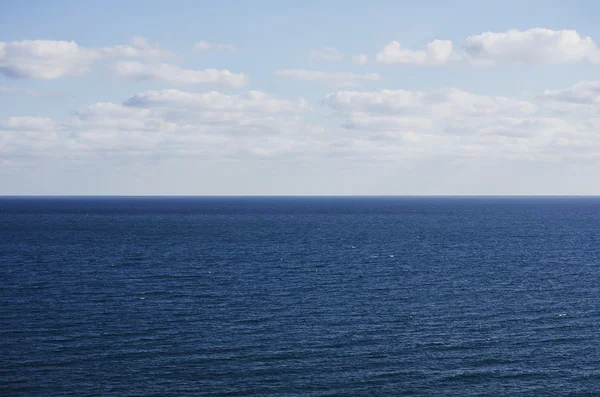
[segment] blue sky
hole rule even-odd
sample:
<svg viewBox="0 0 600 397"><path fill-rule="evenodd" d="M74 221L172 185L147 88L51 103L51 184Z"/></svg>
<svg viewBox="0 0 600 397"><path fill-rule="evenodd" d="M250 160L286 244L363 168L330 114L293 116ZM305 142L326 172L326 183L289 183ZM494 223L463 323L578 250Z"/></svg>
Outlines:
<svg viewBox="0 0 600 397"><path fill-rule="evenodd" d="M600 194L594 177L600 170L600 27L597 23L600 5L592 1L488 1L360 2L354 1L256 2L136 1L72 2L4 1L0 7L0 194L312 194Z"/></svg>

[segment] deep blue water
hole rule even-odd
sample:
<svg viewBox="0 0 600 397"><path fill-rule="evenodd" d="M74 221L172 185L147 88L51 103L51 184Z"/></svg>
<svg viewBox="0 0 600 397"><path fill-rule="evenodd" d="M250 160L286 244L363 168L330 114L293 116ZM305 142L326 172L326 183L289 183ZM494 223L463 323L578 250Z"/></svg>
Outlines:
<svg viewBox="0 0 600 397"><path fill-rule="evenodd" d="M600 395L600 198L0 198L0 396L431 396L475 396Z"/></svg>

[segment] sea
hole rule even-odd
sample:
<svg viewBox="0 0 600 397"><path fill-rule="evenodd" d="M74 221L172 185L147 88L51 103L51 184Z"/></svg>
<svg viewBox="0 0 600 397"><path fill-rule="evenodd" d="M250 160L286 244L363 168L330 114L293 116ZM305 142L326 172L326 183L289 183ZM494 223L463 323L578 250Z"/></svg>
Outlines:
<svg viewBox="0 0 600 397"><path fill-rule="evenodd" d="M0 396L600 396L600 197L0 197Z"/></svg>

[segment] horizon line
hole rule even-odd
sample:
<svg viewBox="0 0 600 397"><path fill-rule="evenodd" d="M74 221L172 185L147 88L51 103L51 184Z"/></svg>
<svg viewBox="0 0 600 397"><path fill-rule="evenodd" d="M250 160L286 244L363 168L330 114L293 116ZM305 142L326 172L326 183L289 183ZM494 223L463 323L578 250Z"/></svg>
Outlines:
<svg viewBox="0 0 600 397"><path fill-rule="evenodd" d="M140 195L132 194L38 194L0 194L0 199L3 198L436 198L530 198L595 198L600 198L600 194L390 194L374 195L362 194L303 194L295 195L291 194L271 195L247 194L207 194L203 195L187 194L178 195L162 194L142 194Z"/></svg>

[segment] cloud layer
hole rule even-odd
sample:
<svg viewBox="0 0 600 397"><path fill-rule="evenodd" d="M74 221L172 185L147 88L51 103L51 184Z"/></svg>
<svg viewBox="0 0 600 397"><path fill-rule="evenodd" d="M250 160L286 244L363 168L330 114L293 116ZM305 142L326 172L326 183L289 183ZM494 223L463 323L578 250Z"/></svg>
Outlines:
<svg viewBox="0 0 600 397"><path fill-rule="evenodd" d="M0 117L0 147L3 166L30 163L42 158L66 159L84 163L110 158L129 159L200 158L204 159L287 158L343 159L347 161L402 163L445 156L474 166L490 159L559 162L567 158L579 161L597 161L600 157L600 81L582 81L575 84L525 95L506 96L452 87L425 89L400 89L415 86L410 73L393 80L391 74L369 72L370 67L391 70L369 61L368 54L353 54L350 60L333 46L313 51L310 59L329 62L344 62L349 71L335 70L340 64L320 64L321 70L294 68L268 71L267 76L279 76L278 84L284 88L289 79L300 80L302 91L293 96L273 95L253 88L261 76L251 83L248 74L206 64L202 56L195 67L183 67L181 59L143 38L133 38L129 44L97 48L84 47L73 41L53 41L45 40L0 42L0 72L5 78L50 80L84 74L97 62L104 60L118 79L159 82L159 89L153 85L127 93L118 101L93 103L70 110L70 117L39 117L33 110L29 116ZM560 64L574 62L600 63L598 48L592 39L571 30L536 29L489 32L468 36L459 46L448 40L435 40L418 49L405 48L399 41L391 41L374 57L377 63L433 67L447 65L487 66ZM1 86L0 95L44 96L41 90ZM202 41L195 44L196 51L212 50L236 53L233 46ZM311 103L301 95L309 83L316 87L316 91L306 91ZM379 89L388 81L391 89ZM224 61L240 59L225 56Z"/></svg>
<svg viewBox="0 0 600 397"><path fill-rule="evenodd" d="M395 161L449 156L471 162L489 159L517 159L531 161L560 161L566 157L583 161L600 157L600 145L596 135L600 125L598 82L583 82L561 90L542 92L531 101L508 97L483 95L454 88L425 91L393 90L363 91L339 90L326 95L316 113L305 98L293 99L278 98L261 91L248 91L236 94L227 94L216 91L192 92L173 89L142 91L120 103L100 102L76 110L71 118L61 120L41 117L12 117L0 119L0 142L6 162L17 163L28 159L57 156L75 161L89 161L108 156L127 158L169 158L174 157L231 158L293 156L311 156L359 159L366 162ZM552 107L557 101L576 105L565 118ZM332 120L327 125L313 121L319 114ZM590 114L590 107L597 110Z"/></svg>
<svg viewBox="0 0 600 397"><path fill-rule="evenodd" d="M178 85L200 85L218 87L242 87L248 83L248 77L243 73L233 73L225 69L221 70L215 69L195 70L182 68L177 66L164 63L154 64L147 64L131 61L126 62L118 62L112 66L112 70L118 77L140 80L159 80L168 83Z"/></svg>
<svg viewBox="0 0 600 397"><path fill-rule="evenodd" d="M599 116L600 103L597 82L583 82L561 91L549 91L537 96L537 103L509 97L480 95L453 88L424 91L386 90L365 92L351 91L340 91L327 95L323 103L339 121L341 127L349 132L353 138L349 140L353 146L358 145L382 156L398 155L423 157L439 155L446 153L456 158L485 158L555 161L568 158L576 160L600 158L600 142L595 131L600 125L596 116L591 116L589 107L594 107ZM564 101L582 106L572 109L570 115L577 113L578 117L563 117L557 113L552 105L554 101Z"/></svg>
<svg viewBox="0 0 600 397"><path fill-rule="evenodd" d="M25 160L35 157L51 157L58 156L75 160L94 159L107 156L144 157L216 156L247 155L268 156L303 145L313 134L317 134L322 130L303 121L296 116L311 109L304 97L293 100L279 99L259 91L249 91L234 95L212 92L197 93L171 90L141 92L126 100L123 104L109 103L98 103L76 110L72 119L60 120L32 117L13 117L0 120L0 147L4 147L4 156L12 161Z"/></svg>
<svg viewBox="0 0 600 397"><path fill-rule="evenodd" d="M135 58L153 58L170 57L171 53L151 44L144 38L137 37L132 39L131 44L100 48L88 48L80 46L73 41L31 40L8 42L0 42L0 73L10 78L21 79L54 79L66 76L76 76L87 72L92 64L100 59L116 57Z"/></svg>

